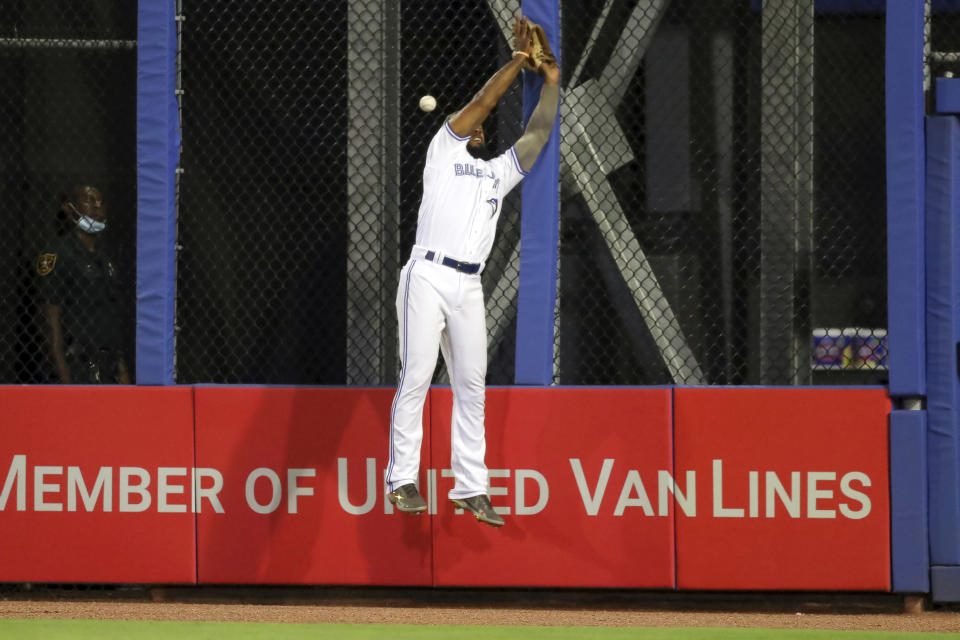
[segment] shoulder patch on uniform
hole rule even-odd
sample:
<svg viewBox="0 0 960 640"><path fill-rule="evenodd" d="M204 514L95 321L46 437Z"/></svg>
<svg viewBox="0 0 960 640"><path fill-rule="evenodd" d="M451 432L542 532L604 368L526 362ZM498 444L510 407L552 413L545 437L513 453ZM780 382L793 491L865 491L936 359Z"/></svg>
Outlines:
<svg viewBox="0 0 960 640"><path fill-rule="evenodd" d="M53 271L56 263L57 257L57 253L43 253L38 257L36 268L38 275L45 276Z"/></svg>

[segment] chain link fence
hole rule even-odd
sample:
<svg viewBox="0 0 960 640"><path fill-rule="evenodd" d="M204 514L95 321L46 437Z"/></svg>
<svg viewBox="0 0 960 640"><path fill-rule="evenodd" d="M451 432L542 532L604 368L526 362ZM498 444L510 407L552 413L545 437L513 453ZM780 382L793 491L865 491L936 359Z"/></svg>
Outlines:
<svg viewBox="0 0 960 640"><path fill-rule="evenodd" d="M556 379L563 384L796 384L881 382L885 376L886 299L885 295L884 2L848 4L801 2L778 0L748 1L653 0L649 2L563 3L565 82L562 136L561 284Z"/></svg>
<svg viewBox="0 0 960 640"><path fill-rule="evenodd" d="M183 148L179 232L177 378L179 382L346 384L393 384L398 372L395 300L399 271L413 247L426 147L447 113L461 108L511 54L502 30L513 12L492 12L485 1L452 5L444 2L386 3L370 2L326 3L281 10L279 2L248 2L226 13L213 1L186 2L182 52L183 102ZM512 384L520 203L515 199L504 208L498 242L485 273L491 340L490 382ZM489 143L505 150L520 134L521 89L517 83L488 124ZM430 114L417 109L420 95L435 95L440 106ZM441 363L436 380L446 379Z"/></svg>
<svg viewBox="0 0 960 640"><path fill-rule="evenodd" d="M344 3L302 3L294 10L279 2L245 2L224 12L222 2L183 2L182 69L182 132L177 295L177 381L235 383L343 383L346 355L345 307L347 228L347 76L346 9Z"/></svg>
<svg viewBox="0 0 960 640"><path fill-rule="evenodd" d="M561 150L562 199L555 382L563 384L796 384L881 382L885 375L884 2L820 3L732 0L614 0L602 3L561 2L563 79ZM463 106L510 54L509 24L520 3L501 0L323 3L280 8L276 0L244 1L226 12L213 0L186 1L182 52L184 150L179 223L177 378L179 382L349 384L393 384L398 371L394 301L398 273L413 244L426 146L446 114ZM506 202L498 238L483 279L487 296L491 384L513 383L520 204L519 190ZM505 150L520 134L521 95L517 82L486 124L496 149ZM440 106L430 114L415 109L420 95L436 95ZM435 380L446 380L441 361Z"/></svg>
<svg viewBox="0 0 960 640"><path fill-rule="evenodd" d="M0 154L2 165L3 232L0 236L0 258L5 276L0 288L0 383L103 383L133 381L136 256L136 4L117 0L21 2L0 1L3 18L0 28ZM88 234L77 227L79 214L88 217L84 224L106 221L106 230Z"/></svg>
<svg viewBox="0 0 960 640"><path fill-rule="evenodd" d="M602 3L562 2L561 230L554 382L565 384L856 384L885 380L884 1L803 3L781 0L612 0ZM394 384L399 370L394 302L398 274L413 244L426 146L445 115L463 106L510 54L509 23L520 2L506 0L311 3L241 0L226 11L214 0L183 1L181 84L183 171L179 189L176 376L179 383ZM122 355L132 373L135 269L135 4L110 1L6 2L0 44L5 121L0 127L8 221L1 254L11 275L3 286L0 381L53 383L60 378L51 347L51 307L59 307L67 351L89 358L97 329L118 339L105 349ZM491 384L513 383L521 205L518 188L504 205L495 247L485 271ZM53 287L39 272L66 273L72 244L86 248L67 201L83 209L99 199L76 186L96 187L110 216L94 263L81 261L76 273L99 272L103 294L83 293L76 275ZM503 152L521 134L521 91L517 82L485 124L491 145ZM936 49L956 52L951 30L933 28ZM438 110L426 114L415 107L424 93L438 97ZM435 380L446 380L441 362Z"/></svg>

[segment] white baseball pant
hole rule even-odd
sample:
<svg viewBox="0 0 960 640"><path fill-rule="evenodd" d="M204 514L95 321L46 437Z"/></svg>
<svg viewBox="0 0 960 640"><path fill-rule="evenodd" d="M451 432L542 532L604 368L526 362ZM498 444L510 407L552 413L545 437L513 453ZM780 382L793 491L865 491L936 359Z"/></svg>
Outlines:
<svg viewBox="0 0 960 640"><path fill-rule="evenodd" d="M424 402L435 370L439 346L446 363L453 392L453 409L451 427L451 467L456 480L448 498L463 498L488 493L488 472L485 463L485 434L484 419L487 340L484 302L480 276L461 273L452 268L414 257L402 268L396 303L400 337L401 375L391 411L390 452L386 480L390 491L410 482L418 482Z"/></svg>

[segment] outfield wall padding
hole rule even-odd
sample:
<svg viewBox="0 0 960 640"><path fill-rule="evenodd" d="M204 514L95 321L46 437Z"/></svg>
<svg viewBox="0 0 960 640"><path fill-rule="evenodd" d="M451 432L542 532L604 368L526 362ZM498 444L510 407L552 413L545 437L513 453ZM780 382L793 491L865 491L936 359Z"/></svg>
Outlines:
<svg viewBox="0 0 960 640"><path fill-rule="evenodd" d="M930 575L927 477L927 416L925 411L912 411L900 410L891 412L890 419L891 553L893 591L908 593L924 593L930 591Z"/></svg>
<svg viewBox="0 0 960 640"><path fill-rule="evenodd" d="M196 583L195 519L191 507L191 478L194 465L193 422L193 390L187 386L167 388L56 386L0 387L0 516L3 543L0 547L0 582L130 583Z"/></svg>
<svg viewBox="0 0 960 640"><path fill-rule="evenodd" d="M698 477L696 514L677 514L677 584L680 589L711 590L890 590L888 430L889 399L884 389L701 387L675 389L674 411L675 469L696 469Z"/></svg>
<svg viewBox="0 0 960 640"><path fill-rule="evenodd" d="M519 280L518 287L515 370L515 384L549 386L553 379L556 288L559 244L559 128L563 109L559 108L556 120L548 140L530 173L521 183L522 205ZM522 0L522 14L543 28L560 63L561 36L559 3L554 0ZM538 74L523 73L523 119L526 124L538 102L543 80Z"/></svg>
<svg viewBox="0 0 960 640"><path fill-rule="evenodd" d="M383 489L392 388L164 387L59 387L0 387L4 415L0 427L0 527L6 534L0 553L0 581L240 584L309 584L489 587L890 590L890 519L887 464L889 400L884 389L634 388L490 388L486 411L491 501L508 522L495 530L458 511L446 496L452 486L450 446L451 390L431 388L425 410L420 485L429 509L422 515L396 514Z"/></svg>
<svg viewBox="0 0 960 640"><path fill-rule="evenodd" d="M453 396L449 388L431 390L433 459L430 468L440 469L437 515L433 519L435 584L439 586L505 586L655 588L674 588L674 509L672 495L661 492L674 472L673 462L671 390L667 388L560 388L538 389L499 388L487 390L487 464L491 471L492 501L508 522L501 530L479 525L469 514L456 513L446 496L454 481L446 474L450 467L450 425Z"/></svg>
<svg viewBox="0 0 960 640"><path fill-rule="evenodd" d="M887 0L885 75L887 224L887 283L890 392L892 396L922 396L926 394L924 268L923 250L924 238L924 103L923 76L924 0Z"/></svg>
<svg viewBox="0 0 960 640"><path fill-rule="evenodd" d="M137 86L137 225L136 338L135 379L138 384L169 385L174 383L174 340L176 281L176 232L175 189L180 147L180 135L176 86L177 37L174 2L148 2L141 0L138 13Z"/></svg>
<svg viewBox="0 0 960 640"><path fill-rule="evenodd" d="M935 565L960 565L960 427L960 378L958 374L958 346L960 342L960 122L955 116L934 116L927 119L926 304L927 396L928 430L927 437L929 477L931 563Z"/></svg>

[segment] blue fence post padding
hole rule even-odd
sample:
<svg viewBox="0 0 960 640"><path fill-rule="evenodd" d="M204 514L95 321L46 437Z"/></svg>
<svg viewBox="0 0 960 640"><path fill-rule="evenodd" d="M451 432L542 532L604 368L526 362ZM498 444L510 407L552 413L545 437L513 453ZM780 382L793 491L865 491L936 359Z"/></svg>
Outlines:
<svg viewBox="0 0 960 640"><path fill-rule="evenodd" d="M931 565L960 565L960 438L958 432L958 417L960 413L960 379L957 367L957 350L960 343L960 122L955 116L932 116L927 119L927 171L926 218L927 395Z"/></svg>
<svg viewBox="0 0 960 640"><path fill-rule="evenodd" d="M893 591L905 593L925 593L930 591L930 579L928 535L926 440L926 412L921 410L911 411L899 410L890 413L890 476L891 498L891 562Z"/></svg>
<svg viewBox="0 0 960 640"><path fill-rule="evenodd" d="M559 234L559 115L547 143L530 173L522 182L521 240L516 341L515 384L548 385L552 383L556 292ZM531 21L543 27L555 55L559 56L561 50L559 8L556 0L522 0L522 11ZM523 83L523 115L526 123L538 101L542 79L536 74L525 72Z"/></svg>
<svg viewBox="0 0 960 640"><path fill-rule="evenodd" d="M933 566L931 569L931 597L934 602L960 602L960 566Z"/></svg>
<svg viewBox="0 0 960 640"><path fill-rule="evenodd" d="M935 81L936 111L941 114L960 114L960 78L954 78L938 77Z"/></svg>
<svg viewBox="0 0 960 640"><path fill-rule="evenodd" d="M892 396L923 396L926 391L924 321L923 222L924 200L924 153L923 120L924 114L923 69L924 0L887 0L886 39L886 93L888 320L890 392Z"/></svg>
<svg viewBox="0 0 960 640"><path fill-rule="evenodd" d="M175 3L140 0L138 13L137 106L137 275L136 380L138 384L167 385L174 383L174 326L176 221L175 216L175 173L179 159L180 137L176 96L176 62L177 45Z"/></svg>

